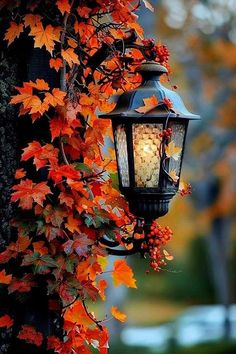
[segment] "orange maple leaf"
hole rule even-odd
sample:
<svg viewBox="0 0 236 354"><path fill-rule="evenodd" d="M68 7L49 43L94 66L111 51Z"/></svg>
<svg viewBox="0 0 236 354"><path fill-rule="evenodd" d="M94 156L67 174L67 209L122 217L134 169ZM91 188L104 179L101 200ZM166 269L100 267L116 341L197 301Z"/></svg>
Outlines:
<svg viewBox="0 0 236 354"><path fill-rule="evenodd" d="M87 314L81 302L78 300L69 308L67 308L64 314L64 320L73 323L77 323L82 326L87 327L93 324L95 324L94 323L90 317Z"/></svg>
<svg viewBox="0 0 236 354"><path fill-rule="evenodd" d="M127 316L123 313L120 311L119 311L117 307L112 306L111 311L112 316L121 322L125 322L127 318Z"/></svg>
<svg viewBox="0 0 236 354"><path fill-rule="evenodd" d="M44 91L47 87L47 83L43 80L36 80L35 84L34 82L23 83L23 87L16 87L16 88L19 93L18 95L12 96L10 103L13 104L17 104L22 103L23 105L23 114L28 113L32 114L33 115L38 113L40 117L45 111L47 111L49 107L49 103L46 101L41 101L41 100L38 96L34 95L33 94L33 88L38 88L44 87ZM33 121L37 118L32 117Z"/></svg>
<svg viewBox="0 0 236 354"><path fill-rule="evenodd" d="M104 279L100 279L97 284L97 287L99 291L99 294L102 300L105 301L106 299L105 290L107 287L107 281Z"/></svg>
<svg viewBox="0 0 236 354"><path fill-rule="evenodd" d="M52 52L55 46L55 42L60 42L60 34L61 30L60 28L56 28L50 25L46 25L45 29L40 21L35 27L31 28L29 35L34 37L34 47L37 48L42 48L44 45L46 48L50 53L52 56Z"/></svg>
<svg viewBox="0 0 236 354"><path fill-rule="evenodd" d="M43 146L38 142L37 141L33 141L33 142L28 144L28 147L24 148L23 151L24 151L21 157L21 161L26 161L31 158L33 157L34 158L33 162L35 165L37 170L43 167L49 162L51 166L56 166L57 164L58 158L58 154L59 150L52 145L51 144L47 144Z"/></svg>
<svg viewBox="0 0 236 354"><path fill-rule="evenodd" d="M25 27L31 26L29 27L33 28L36 27L41 21L42 17L40 15L26 14L24 17L24 21Z"/></svg>
<svg viewBox="0 0 236 354"><path fill-rule="evenodd" d="M132 288L137 288L136 283L135 285L136 280L133 277L133 272L132 270L125 260L116 260L114 263L114 270L112 271L112 275L113 281L115 286L118 286L122 284Z"/></svg>
<svg viewBox="0 0 236 354"><path fill-rule="evenodd" d="M73 197L72 194L67 193L63 192L62 191L59 195L60 204L64 204L70 208L71 209L73 207L74 203L75 202Z"/></svg>
<svg viewBox="0 0 236 354"><path fill-rule="evenodd" d="M8 41L8 47L17 37L18 39L20 35L23 31L23 27L24 28L23 24L18 24L15 22L11 21L10 23L10 27L7 30L5 34L4 39Z"/></svg>
<svg viewBox="0 0 236 354"><path fill-rule="evenodd" d="M50 68L54 68L57 72L63 67L63 63L61 58L55 58L57 59L51 58L49 62Z"/></svg>
<svg viewBox="0 0 236 354"><path fill-rule="evenodd" d="M13 325L14 321L9 315L4 315L0 317L0 328L5 327L9 328Z"/></svg>
<svg viewBox="0 0 236 354"><path fill-rule="evenodd" d="M5 268L4 270L0 271L0 283L3 284L10 284L12 280L12 276L11 274L7 275L6 274Z"/></svg>
<svg viewBox="0 0 236 354"><path fill-rule="evenodd" d="M68 64L70 67L70 68L74 65L72 64L77 64L81 63L79 61L78 55L75 53L73 48L69 48L65 50L62 49L61 54L63 58Z"/></svg>
<svg viewBox="0 0 236 354"><path fill-rule="evenodd" d="M77 9L77 11L80 17L83 18L89 18L89 16L92 10L91 8L84 6L80 7L80 5Z"/></svg>
<svg viewBox="0 0 236 354"><path fill-rule="evenodd" d="M50 129L52 140L52 141L57 137L58 137L61 135L67 135L70 137L71 137L74 131L70 126L66 120L60 117L55 117L50 120Z"/></svg>
<svg viewBox="0 0 236 354"><path fill-rule="evenodd" d="M54 107L59 106L64 106L64 99L66 95L66 93L62 91L58 88L54 88L52 91L52 93L46 92L44 102L45 102Z"/></svg>
<svg viewBox="0 0 236 354"><path fill-rule="evenodd" d="M144 106L142 106L134 110L140 113L142 113L144 114L150 111L158 105L158 100L156 96L154 95L148 98L144 98L143 100L144 104Z"/></svg>
<svg viewBox="0 0 236 354"><path fill-rule="evenodd" d="M41 346L43 341L43 337L42 333L37 331L33 326L27 325L23 325L22 328L18 334L17 338L24 340L29 343L32 344L33 344L39 347Z"/></svg>
<svg viewBox="0 0 236 354"><path fill-rule="evenodd" d="M16 185L12 188L15 192L12 193L11 201L15 202L19 200L20 201L19 206L23 209L32 209L32 206L33 202L34 202L42 206L43 206L43 202L46 198L46 194L47 195L52 193L50 189L47 185L46 182L42 182L37 184L32 182L32 180L27 179L21 181L20 184Z"/></svg>
<svg viewBox="0 0 236 354"><path fill-rule="evenodd" d="M56 3L57 6L59 10L62 14L63 16L65 12L68 12L69 14L71 7L71 6L69 2L69 0L57 0Z"/></svg>
<svg viewBox="0 0 236 354"><path fill-rule="evenodd" d="M32 87L38 90L43 91L47 91L49 90L49 86L47 82L46 83L44 79L36 79L36 81L34 82L30 81L28 84Z"/></svg>

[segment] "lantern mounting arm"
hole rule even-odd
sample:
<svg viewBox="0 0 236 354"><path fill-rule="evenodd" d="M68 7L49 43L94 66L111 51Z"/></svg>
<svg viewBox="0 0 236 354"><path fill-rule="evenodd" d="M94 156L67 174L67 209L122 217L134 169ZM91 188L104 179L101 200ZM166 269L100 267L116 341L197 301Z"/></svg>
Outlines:
<svg viewBox="0 0 236 354"><path fill-rule="evenodd" d="M121 241L125 244L127 245L127 249L123 248L123 249L117 247L121 246L120 242L116 241L111 241L104 237L99 238L99 243L103 246L104 246L109 255L121 256L125 256L132 255L138 253L143 257L145 252L142 247L143 242L145 238L146 232L150 226L151 222L145 223L145 222L144 218L137 218L136 225L134 229L133 235L127 238L123 237L122 237ZM135 237L135 234L141 235L142 233L142 237L139 238ZM132 245L132 248L128 248L128 244L129 245Z"/></svg>

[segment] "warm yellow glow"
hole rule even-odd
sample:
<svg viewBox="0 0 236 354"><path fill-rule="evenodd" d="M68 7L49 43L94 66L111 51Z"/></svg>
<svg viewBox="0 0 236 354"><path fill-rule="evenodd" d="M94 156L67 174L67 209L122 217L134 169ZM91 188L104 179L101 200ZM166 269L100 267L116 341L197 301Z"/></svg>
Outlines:
<svg viewBox="0 0 236 354"><path fill-rule="evenodd" d="M145 144L143 148L143 151L146 153L151 153L152 152L151 148L149 144Z"/></svg>

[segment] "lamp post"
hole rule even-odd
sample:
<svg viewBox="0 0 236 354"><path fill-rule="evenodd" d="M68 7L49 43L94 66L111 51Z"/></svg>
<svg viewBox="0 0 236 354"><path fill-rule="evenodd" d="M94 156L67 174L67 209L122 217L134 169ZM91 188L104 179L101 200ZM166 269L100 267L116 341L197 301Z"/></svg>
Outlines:
<svg viewBox="0 0 236 354"><path fill-rule="evenodd" d="M167 68L155 62L145 62L137 70L142 76L142 84L136 90L124 92L118 99L115 109L108 114L102 114L99 118L111 119L112 123L118 168L119 182L120 189L129 202L130 211L138 217L138 224L143 223L147 225L153 220L168 213L169 203L178 190L183 157L186 134L189 120L197 120L201 117L188 111L179 95L174 91L168 89L160 83L160 76L167 73ZM149 109L140 109L148 98L152 101ZM136 250L130 250L135 254L139 246L136 242Z"/></svg>

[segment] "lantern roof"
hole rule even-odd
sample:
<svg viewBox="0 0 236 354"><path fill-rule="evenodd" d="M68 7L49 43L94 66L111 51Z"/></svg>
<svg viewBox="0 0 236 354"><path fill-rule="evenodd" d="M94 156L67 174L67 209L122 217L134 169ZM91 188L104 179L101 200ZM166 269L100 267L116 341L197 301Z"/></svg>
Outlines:
<svg viewBox="0 0 236 354"><path fill-rule="evenodd" d="M148 61L140 65L137 70L142 76L143 80L142 84L137 88L131 91L126 91L119 96L117 102L115 109L110 113L98 115L101 118L106 118L110 119L124 117L137 119L142 118L166 117L173 118L177 117L190 120L197 120L201 117L192 113L187 109L179 95L175 91L168 89L160 83L160 76L169 72L164 66L152 61ZM158 104L156 107L144 114L135 110L145 105L143 99L152 97L153 95L158 99ZM170 109L163 103L164 99L169 99L172 104L172 108Z"/></svg>

